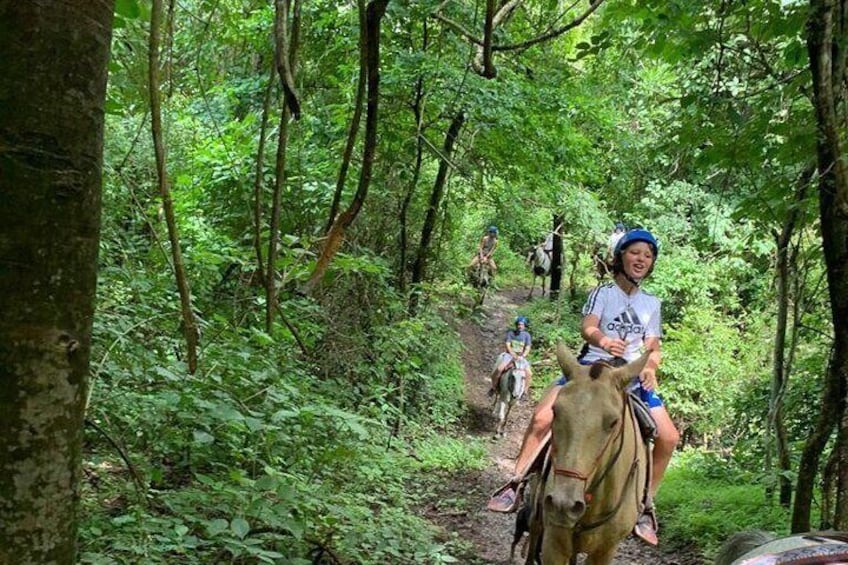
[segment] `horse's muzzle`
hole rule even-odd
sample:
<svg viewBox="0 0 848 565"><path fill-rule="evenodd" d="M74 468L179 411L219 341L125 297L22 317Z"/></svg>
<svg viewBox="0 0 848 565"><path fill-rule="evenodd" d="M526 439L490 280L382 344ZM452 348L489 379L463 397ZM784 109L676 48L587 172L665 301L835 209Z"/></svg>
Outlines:
<svg viewBox="0 0 848 565"><path fill-rule="evenodd" d="M549 493L545 495L543 502L544 512L544 517L546 524L566 528L573 528L583 516L587 508L587 505L581 492L579 496L565 496L561 493Z"/></svg>

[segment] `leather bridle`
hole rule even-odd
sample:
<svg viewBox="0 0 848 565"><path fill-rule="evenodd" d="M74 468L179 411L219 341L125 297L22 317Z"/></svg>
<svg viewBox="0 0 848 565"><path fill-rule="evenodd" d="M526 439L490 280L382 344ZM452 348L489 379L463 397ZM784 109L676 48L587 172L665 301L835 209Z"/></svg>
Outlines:
<svg viewBox="0 0 848 565"><path fill-rule="evenodd" d="M560 468L555 465L553 455L555 444L551 443L552 456L551 460L552 470L555 476L563 476L580 480L586 483L592 478L588 486L584 486L584 500L588 506L592 501L595 489L602 483L617 462L623 450L625 418L628 412L629 400L626 392L622 394L622 413L615 433L609 435L606 441L596 456L589 472L585 474L576 469ZM573 530L574 534L595 528L607 522L615 515L622 505L629 484L635 476L639 461L638 436L640 430L630 409L630 417L634 425L634 457L631 463L626 483L617 502L614 507L598 519L590 523L577 523ZM609 447L617 438L618 444L614 452L600 473L596 474L601 462L602 457Z"/></svg>

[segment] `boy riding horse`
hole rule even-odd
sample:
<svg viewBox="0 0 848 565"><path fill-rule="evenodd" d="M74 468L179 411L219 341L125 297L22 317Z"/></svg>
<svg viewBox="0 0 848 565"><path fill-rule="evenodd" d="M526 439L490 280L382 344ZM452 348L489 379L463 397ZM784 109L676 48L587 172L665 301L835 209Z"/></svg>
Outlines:
<svg viewBox="0 0 848 565"><path fill-rule="evenodd" d="M492 258L494 252L498 245L498 228L495 226L490 226L482 237L479 243L477 252L470 265L468 270L472 271L481 263L488 265L490 274L494 274L497 268L495 263Z"/></svg>

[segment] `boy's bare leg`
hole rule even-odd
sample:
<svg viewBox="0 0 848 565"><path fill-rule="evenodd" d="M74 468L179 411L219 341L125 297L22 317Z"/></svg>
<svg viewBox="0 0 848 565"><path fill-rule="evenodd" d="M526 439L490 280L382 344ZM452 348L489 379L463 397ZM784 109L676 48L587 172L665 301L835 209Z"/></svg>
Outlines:
<svg viewBox="0 0 848 565"><path fill-rule="evenodd" d="M524 436L520 450L515 463L514 472L514 480L523 479L532 464L537 458L550 436L553 417L552 406L561 387L555 385L547 390L536 407L533 416Z"/></svg>

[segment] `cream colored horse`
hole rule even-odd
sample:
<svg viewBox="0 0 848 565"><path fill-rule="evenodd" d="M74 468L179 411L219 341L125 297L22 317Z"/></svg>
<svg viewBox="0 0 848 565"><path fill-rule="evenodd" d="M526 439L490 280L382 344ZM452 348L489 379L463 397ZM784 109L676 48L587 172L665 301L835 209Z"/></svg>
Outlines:
<svg viewBox="0 0 848 565"><path fill-rule="evenodd" d="M649 450L641 435L625 391L633 376L639 373L647 361L647 353L634 362L617 369L604 364L582 367L560 341L557 347L557 357L563 372L569 381L558 394L554 407L549 471L534 494L527 565L532 565L540 547L543 565L563 565L576 562L578 553L587 553L586 565L605 565L611 563L620 541L632 531L641 511L648 469Z"/></svg>
<svg viewBox="0 0 848 565"><path fill-rule="evenodd" d="M493 405L493 414L497 418L498 422L495 433L496 438L503 437L505 432L505 428L509 414L516 401L523 395L525 391L527 370L530 366L528 361L522 359L521 362L513 362L510 367L501 376L499 380L498 388Z"/></svg>

